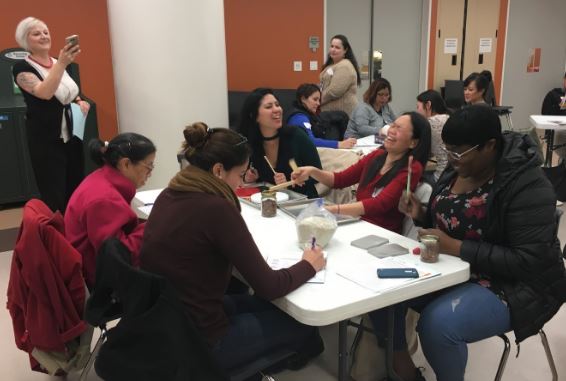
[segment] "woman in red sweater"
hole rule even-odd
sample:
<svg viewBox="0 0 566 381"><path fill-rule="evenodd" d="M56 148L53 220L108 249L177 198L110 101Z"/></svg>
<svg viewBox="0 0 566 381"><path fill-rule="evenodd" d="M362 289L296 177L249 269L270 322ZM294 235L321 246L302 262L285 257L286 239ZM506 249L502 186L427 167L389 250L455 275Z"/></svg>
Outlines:
<svg viewBox="0 0 566 381"><path fill-rule="evenodd" d="M132 254L132 264L139 266L139 254L145 223L140 222L130 206L137 189L145 184L154 167L156 147L147 137L133 133L125 133L117 136L109 142L103 142L95 138L88 143L92 160L102 167L88 175L71 196L65 215L65 233L68 240L83 255L83 272L89 289L94 285L95 278L96 256L103 241L111 237L118 237L128 248Z"/></svg>
<svg viewBox="0 0 566 381"><path fill-rule="evenodd" d="M312 167L301 167L292 173L291 178L300 184L310 177L331 188L343 188L359 183L356 195L357 202L346 204L329 206L328 208L332 213L354 216L362 216L365 220L400 234L404 216L397 208L399 201L407 183L409 156L413 157L411 168L412 172L410 188L414 191L421 177L422 173L430 154L431 131L429 122L421 115L415 112L408 112L399 117L391 124L382 148L376 150L362 158L359 162L340 172L331 172Z"/></svg>

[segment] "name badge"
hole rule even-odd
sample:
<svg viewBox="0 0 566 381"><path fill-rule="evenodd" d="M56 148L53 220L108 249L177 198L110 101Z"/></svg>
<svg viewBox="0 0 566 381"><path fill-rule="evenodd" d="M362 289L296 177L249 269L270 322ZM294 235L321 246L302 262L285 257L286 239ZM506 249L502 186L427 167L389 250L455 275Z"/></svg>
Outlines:
<svg viewBox="0 0 566 381"><path fill-rule="evenodd" d="M383 187L379 187L381 188L375 188L372 194L372 198L376 198L380 193L383 189Z"/></svg>
<svg viewBox="0 0 566 381"><path fill-rule="evenodd" d="M334 73L332 68L328 68L326 72L328 75L333 76Z"/></svg>

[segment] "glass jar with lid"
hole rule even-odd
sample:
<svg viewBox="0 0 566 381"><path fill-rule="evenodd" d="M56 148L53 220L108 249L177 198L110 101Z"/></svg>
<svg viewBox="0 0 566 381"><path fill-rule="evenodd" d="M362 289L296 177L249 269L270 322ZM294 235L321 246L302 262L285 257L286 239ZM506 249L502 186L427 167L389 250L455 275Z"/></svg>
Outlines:
<svg viewBox="0 0 566 381"><path fill-rule="evenodd" d="M277 210L276 193L277 192L273 191L266 190L261 192L261 211L262 217L275 217Z"/></svg>

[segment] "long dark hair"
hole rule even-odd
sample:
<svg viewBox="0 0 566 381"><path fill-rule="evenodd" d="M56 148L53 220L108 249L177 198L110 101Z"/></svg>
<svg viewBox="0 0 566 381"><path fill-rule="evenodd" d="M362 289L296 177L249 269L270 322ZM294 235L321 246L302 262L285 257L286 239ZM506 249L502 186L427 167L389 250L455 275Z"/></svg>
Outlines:
<svg viewBox="0 0 566 381"><path fill-rule="evenodd" d="M247 143L247 139L236 132L227 128L217 128L211 129L203 122L197 122L187 126L183 132L185 139L185 157L190 164L209 172L216 163L221 163L225 170L229 170L236 166L244 164L249 159L251 152L250 148Z"/></svg>
<svg viewBox="0 0 566 381"><path fill-rule="evenodd" d="M418 143L414 148L407 151L400 160L395 161L391 169L380 178L376 184L376 187L384 187L395 177L400 170L408 165L409 156L413 155L413 160L419 161L424 168L430 157L431 137L431 129L428 120L423 116L416 112L407 112L401 115L409 115L412 127L412 139L418 139ZM360 183L360 187L369 184L382 168L385 163L387 154L383 154L374 159L369 165L365 178Z"/></svg>
<svg viewBox="0 0 566 381"><path fill-rule="evenodd" d="M441 95L437 91L433 90L426 90L418 95L416 99L424 105L429 101L431 105L431 112L435 114L449 114L448 109L444 100Z"/></svg>
<svg viewBox="0 0 566 381"><path fill-rule="evenodd" d="M100 166L106 164L115 168L121 158L128 158L134 164L145 159L149 155L156 152L156 148L152 141L142 135L135 133L123 133L114 137L111 141L107 143L97 139L90 140L88 144L89 153L93 161Z"/></svg>
<svg viewBox="0 0 566 381"><path fill-rule="evenodd" d="M349 60L353 65L356 72L357 78L357 85L360 86L361 82L361 76L359 70L358 64L350 44L346 36L340 34L333 36L330 40L336 39L340 40L345 50L345 58ZM321 72L328 66L334 63L332 59L328 54L327 59L323 66Z"/></svg>
<svg viewBox="0 0 566 381"><path fill-rule="evenodd" d="M248 139L252 149L256 150L263 140L257 120L260 105L262 100L266 95L271 94L278 100L272 89L268 88L256 88L245 98L240 114L240 120L237 129L237 131Z"/></svg>

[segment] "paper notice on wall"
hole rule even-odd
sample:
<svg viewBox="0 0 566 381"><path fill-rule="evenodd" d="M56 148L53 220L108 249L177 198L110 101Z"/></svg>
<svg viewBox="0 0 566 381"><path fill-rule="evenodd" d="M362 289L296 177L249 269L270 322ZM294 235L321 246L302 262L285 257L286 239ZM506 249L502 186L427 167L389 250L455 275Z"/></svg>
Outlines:
<svg viewBox="0 0 566 381"><path fill-rule="evenodd" d="M479 53L491 53L492 51L492 38L480 38L479 41Z"/></svg>
<svg viewBox="0 0 566 381"><path fill-rule="evenodd" d="M444 39L444 54L456 54L457 52L458 43L458 39L456 38L448 38Z"/></svg>

